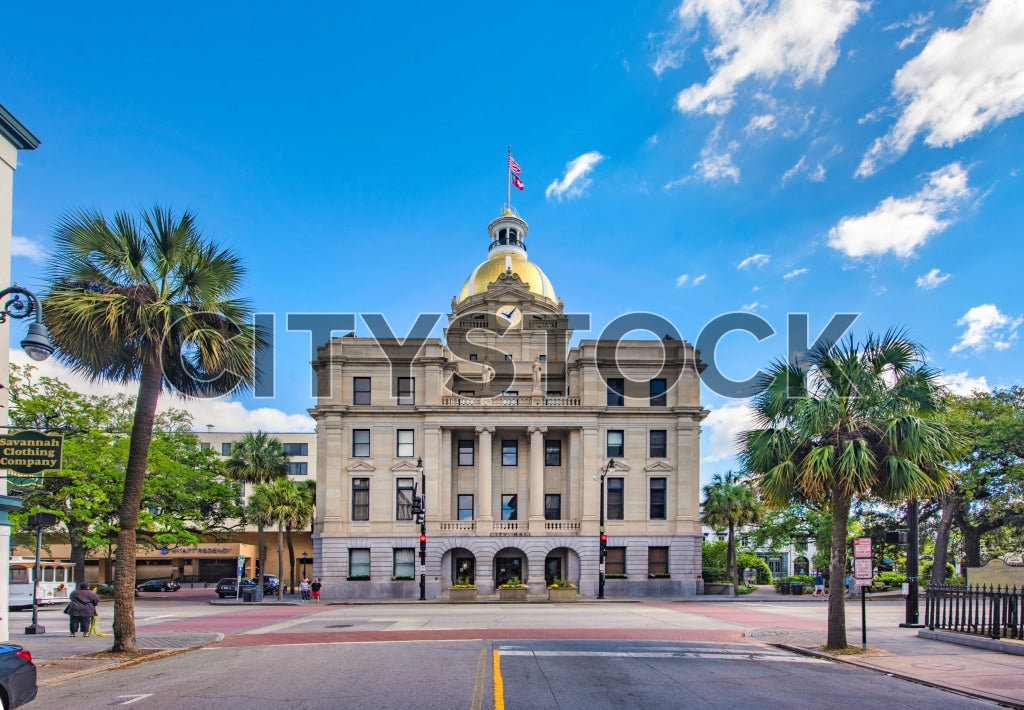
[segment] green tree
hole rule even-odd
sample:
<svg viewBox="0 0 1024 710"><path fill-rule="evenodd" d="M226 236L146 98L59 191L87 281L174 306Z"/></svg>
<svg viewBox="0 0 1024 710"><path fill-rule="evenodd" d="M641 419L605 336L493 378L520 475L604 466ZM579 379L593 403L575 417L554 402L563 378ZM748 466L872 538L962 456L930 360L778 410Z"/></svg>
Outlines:
<svg viewBox="0 0 1024 710"><path fill-rule="evenodd" d="M736 473L730 471L724 474L714 474L710 483L703 487L704 500L701 505L702 513L702 522L714 528L728 528L727 547L727 566L733 585L734 596L738 594L739 581L736 560L735 534L737 526L741 526L756 523L762 515L762 507L751 487Z"/></svg>
<svg viewBox="0 0 1024 710"><path fill-rule="evenodd" d="M880 336L869 335L861 346L852 339L817 346L791 362L777 362L764 374L762 392L754 400L756 427L742 435L741 461L756 477L760 493L769 503L782 506L798 501L830 508L833 522L829 563L831 591L828 610L828 649L842 649L847 646L844 599L841 590L847 567L847 540L851 504L855 497L870 496L896 502L914 496L937 494L950 486L948 472L943 464L953 456L959 442L940 416L941 394L936 372L924 364L922 348L896 330Z"/></svg>
<svg viewBox="0 0 1024 710"><path fill-rule="evenodd" d="M315 515L315 505L316 501L315 496L316 486L315 481L304 480L306 481L295 481L301 495L305 498L309 505L310 509L310 514L308 519L296 525L289 525L286 532L289 560L289 574L291 587L294 589L295 585L295 554L292 533L295 528L304 528L311 525ZM282 586L284 579L282 574Z"/></svg>
<svg viewBox="0 0 1024 710"><path fill-rule="evenodd" d="M289 457L280 441L264 432L247 433L231 446L228 459L225 464L228 474L238 482L252 484L263 484L286 476ZM258 517L252 521L257 524L257 554L259 562L259 572L256 582L262 587L266 559L265 530L266 524L262 518Z"/></svg>
<svg viewBox="0 0 1024 710"><path fill-rule="evenodd" d="M214 397L251 385L255 377L255 351L265 343L253 324L250 305L235 296L244 272L239 258L204 238L189 211L177 218L171 210L157 206L136 216L118 211L111 222L98 212L77 210L60 217L55 233L42 307L58 359L76 371L98 380L137 384L138 390L132 422L124 488L120 507L116 560L113 651L137 652L134 606L138 522L158 399L165 385L186 397Z"/></svg>
<svg viewBox="0 0 1024 710"><path fill-rule="evenodd" d="M251 516L262 525L276 525L278 530L278 569L283 572L284 537L286 528L302 526L306 525L312 516L311 501L296 484L286 478L277 478L269 482L255 485L251 494L248 506L251 510ZM283 600L283 583L278 588L278 599Z"/></svg>
<svg viewBox="0 0 1024 710"><path fill-rule="evenodd" d="M955 526L961 534L966 565L976 567L982 563L982 538L987 535L998 535L1003 529L1020 530L1024 523L1024 387L1014 386L1007 389L974 393L968 397L950 397L948 417L951 425L961 432L969 443L953 464L959 475L955 486L937 499L940 513L937 525L931 584L944 583L947 566L950 529Z"/></svg>

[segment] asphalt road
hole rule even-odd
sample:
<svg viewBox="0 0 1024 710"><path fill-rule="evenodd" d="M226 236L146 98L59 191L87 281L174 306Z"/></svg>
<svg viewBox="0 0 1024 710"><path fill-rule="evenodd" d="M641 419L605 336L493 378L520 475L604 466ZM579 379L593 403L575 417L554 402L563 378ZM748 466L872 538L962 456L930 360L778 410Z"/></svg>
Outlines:
<svg viewBox="0 0 1024 710"><path fill-rule="evenodd" d="M714 708L819 708L837 703L844 707L895 708L992 708L992 704L976 701L871 672L845 667L755 644L719 644L671 642L545 641L504 642L467 640L455 642L340 643L276 646L211 647L42 689L32 707L96 710L128 705L135 709L286 710L436 708L531 710L535 708L559 708L563 710Z"/></svg>

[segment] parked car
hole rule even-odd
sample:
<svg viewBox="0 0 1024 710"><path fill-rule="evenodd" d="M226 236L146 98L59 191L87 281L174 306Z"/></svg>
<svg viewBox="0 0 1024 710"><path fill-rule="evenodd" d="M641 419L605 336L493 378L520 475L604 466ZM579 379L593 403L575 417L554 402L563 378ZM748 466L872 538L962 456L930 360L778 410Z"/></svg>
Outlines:
<svg viewBox="0 0 1024 710"><path fill-rule="evenodd" d="M237 577L229 577L220 579L216 586L216 592L220 598L233 597L237 596L241 597L243 592L247 589L255 589L257 586L256 582L249 578L242 578L240 587L236 594L236 587Z"/></svg>
<svg viewBox="0 0 1024 710"><path fill-rule="evenodd" d="M137 586L137 591L142 592L167 592L178 591L180 588L180 584L174 580L166 579L154 579L143 582Z"/></svg>
<svg viewBox="0 0 1024 710"><path fill-rule="evenodd" d="M264 594L271 594L276 593L280 585L280 581L278 577L272 574L263 574L263 582Z"/></svg>
<svg viewBox="0 0 1024 710"><path fill-rule="evenodd" d="M0 647L0 692L5 702L2 707L9 710L24 705L34 699L37 693L37 671L30 652L19 645L3 644Z"/></svg>

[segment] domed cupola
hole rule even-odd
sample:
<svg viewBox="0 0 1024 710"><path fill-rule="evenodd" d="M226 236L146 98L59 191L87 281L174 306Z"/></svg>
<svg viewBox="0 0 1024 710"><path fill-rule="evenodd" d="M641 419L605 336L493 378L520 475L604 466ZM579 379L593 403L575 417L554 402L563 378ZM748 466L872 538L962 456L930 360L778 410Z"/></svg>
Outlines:
<svg viewBox="0 0 1024 710"><path fill-rule="evenodd" d="M524 239L528 231L528 224L507 204L503 213L489 223L488 230L491 240L488 252L488 259L475 268L463 285L455 301L460 303L469 297L486 291L489 285L497 280L499 275L503 273L515 274L529 287L530 292L542 297L553 303L557 301L554 289L550 281L539 267L528 261Z"/></svg>

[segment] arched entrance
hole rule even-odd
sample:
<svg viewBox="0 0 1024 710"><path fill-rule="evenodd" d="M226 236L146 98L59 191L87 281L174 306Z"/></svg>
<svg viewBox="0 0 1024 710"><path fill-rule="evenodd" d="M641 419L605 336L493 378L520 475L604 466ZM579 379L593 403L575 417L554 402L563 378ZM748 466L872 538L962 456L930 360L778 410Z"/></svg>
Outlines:
<svg viewBox="0 0 1024 710"><path fill-rule="evenodd" d="M525 553L516 548L504 548L496 553L494 559L494 579L496 587L501 586L514 577L519 579L522 584L527 582L528 567Z"/></svg>
<svg viewBox="0 0 1024 710"><path fill-rule="evenodd" d="M794 560L794 575L809 575L809 562L807 558L803 556L797 556Z"/></svg>
<svg viewBox="0 0 1024 710"><path fill-rule="evenodd" d="M476 584L476 559L472 552L463 548L456 548L451 551L451 578L453 582L458 583L467 582L471 584Z"/></svg>
<svg viewBox="0 0 1024 710"><path fill-rule="evenodd" d="M550 550L545 559L545 585L549 586L559 579L565 579L575 584L579 584L579 574L580 570L578 554L570 548L563 547Z"/></svg>

